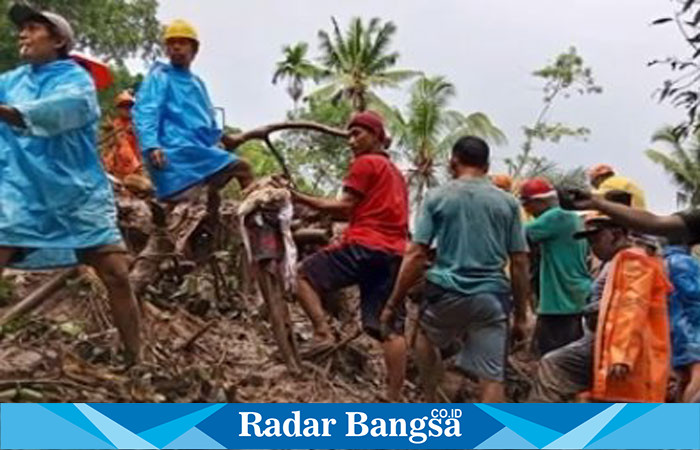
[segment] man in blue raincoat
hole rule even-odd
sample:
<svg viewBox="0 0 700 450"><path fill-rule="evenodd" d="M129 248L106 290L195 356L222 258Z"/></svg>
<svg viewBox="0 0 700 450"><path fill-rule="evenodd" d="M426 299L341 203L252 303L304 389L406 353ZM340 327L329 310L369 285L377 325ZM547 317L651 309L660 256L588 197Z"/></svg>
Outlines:
<svg viewBox="0 0 700 450"><path fill-rule="evenodd" d="M196 30L185 21L176 20L166 28L165 35L166 52L170 60L169 64L155 63L138 91L133 115L144 158L155 186L158 199L164 201L177 201L186 197L191 188L207 185L217 191L235 177L243 189L253 180L250 165L233 154L219 147L219 142L232 151L239 143L235 137L224 135L216 123L214 109L203 81L189 69L199 50L199 40Z"/></svg>
<svg viewBox="0 0 700 450"><path fill-rule="evenodd" d="M681 375L684 386L681 401L695 403L700 401L700 264L690 253L690 248L685 245L669 245L664 248L664 258L669 276L675 291L669 296L669 308L672 333L673 366Z"/></svg>
<svg viewBox="0 0 700 450"><path fill-rule="evenodd" d="M129 284L128 265L122 238L116 224L116 210L112 190L102 168L97 151L97 130L100 113L94 84L88 72L67 56L74 44L74 34L70 25L62 16L17 4L10 9L10 18L19 27L19 52L26 65L0 75L0 273L4 267L33 268L51 268L85 263L94 267L107 288L115 323L125 344L128 362L139 358L140 352L139 309Z"/></svg>

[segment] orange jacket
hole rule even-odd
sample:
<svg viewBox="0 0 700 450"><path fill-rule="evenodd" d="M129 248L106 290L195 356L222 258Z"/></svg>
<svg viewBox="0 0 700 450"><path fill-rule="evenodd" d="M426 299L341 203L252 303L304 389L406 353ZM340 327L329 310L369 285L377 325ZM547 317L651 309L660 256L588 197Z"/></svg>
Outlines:
<svg viewBox="0 0 700 450"><path fill-rule="evenodd" d="M613 260L601 300L594 356L592 399L610 402L646 402L657 403L664 402L670 371L671 346L667 309L667 295L673 290L665 274L661 258L650 256L642 249L632 248L619 252ZM630 368L629 375L622 381L608 379L608 372L614 364L627 364Z"/></svg>
<svg viewBox="0 0 700 450"><path fill-rule="evenodd" d="M141 153L134 132L132 123L129 119L117 118L113 122L114 129L117 133L115 143L110 155L110 160L106 165L108 170L117 177L121 179L129 175L139 173L143 166Z"/></svg>

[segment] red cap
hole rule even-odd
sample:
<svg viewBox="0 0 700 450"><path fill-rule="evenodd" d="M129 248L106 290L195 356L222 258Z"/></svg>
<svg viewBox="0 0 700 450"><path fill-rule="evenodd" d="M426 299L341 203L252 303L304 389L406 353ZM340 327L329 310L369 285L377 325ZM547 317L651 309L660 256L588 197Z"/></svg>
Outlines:
<svg viewBox="0 0 700 450"><path fill-rule="evenodd" d="M382 143L386 141L387 137L384 127L384 121L381 115L373 111L362 111L364 112L359 112L353 115L350 120L347 127L348 129L354 126L362 127L375 135Z"/></svg>
<svg viewBox="0 0 700 450"><path fill-rule="evenodd" d="M541 199L550 198L555 198L557 195L555 188L547 179L539 177L525 180L520 189L520 198L523 200Z"/></svg>

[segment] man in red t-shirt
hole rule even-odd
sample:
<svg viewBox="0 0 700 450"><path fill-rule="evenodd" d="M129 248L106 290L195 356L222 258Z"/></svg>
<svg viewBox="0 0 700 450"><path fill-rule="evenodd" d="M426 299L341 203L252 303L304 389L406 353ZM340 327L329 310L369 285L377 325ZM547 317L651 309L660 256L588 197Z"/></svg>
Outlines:
<svg viewBox="0 0 700 450"><path fill-rule="evenodd" d="M322 299L328 294L348 286L359 285L361 296L361 312L363 328L369 335L382 342L387 370L388 384L387 393L390 400L398 400L404 379L406 351L406 344L403 335L403 315L398 315L390 330L380 331L379 316L391 292L406 247L408 228L408 190L404 177L385 152L387 139L381 115L368 111L355 114L349 122L349 142L354 158L343 184L343 196L339 199L318 198L294 192L294 200L349 222L340 244L323 250L306 259L300 268L297 295L314 326L316 340L323 342L333 341L333 334L327 319Z"/></svg>

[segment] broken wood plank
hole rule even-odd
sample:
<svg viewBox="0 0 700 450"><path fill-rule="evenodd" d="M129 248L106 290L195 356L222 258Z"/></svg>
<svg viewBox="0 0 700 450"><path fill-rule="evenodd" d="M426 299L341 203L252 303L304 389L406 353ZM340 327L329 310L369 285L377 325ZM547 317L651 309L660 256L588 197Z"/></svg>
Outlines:
<svg viewBox="0 0 700 450"><path fill-rule="evenodd" d="M0 326L6 325L9 322L30 312L36 308L58 291L63 288L67 281L75 276L79 273L77 268L63 270L50 279L38 288L8 310L0 319Z"/></svg>

